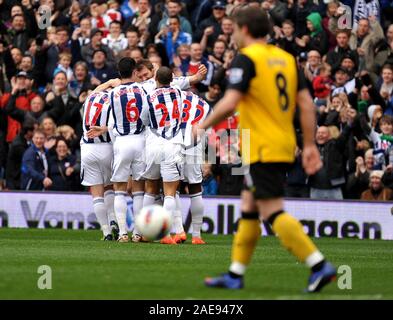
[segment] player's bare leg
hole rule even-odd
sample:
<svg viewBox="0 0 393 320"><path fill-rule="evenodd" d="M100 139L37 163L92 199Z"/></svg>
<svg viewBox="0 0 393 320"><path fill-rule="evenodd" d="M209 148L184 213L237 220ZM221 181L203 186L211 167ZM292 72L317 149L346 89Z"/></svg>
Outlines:
<svg viewBox="0 0 393 320"><path fill-rule="evenodd" d="M133 189L132 180L133 182L131 175L128 179L127 184L127 194L131 196L132 196Z"/></svg>
<svg viewBox="0 0 393 320"><path fill-rule="evenodd" d="M125 197L127 193L127 182L114 182L115 197L114 204L115 211L117 222L119 226L119 230L120 236L118 242L130 242L128 235L126 227L126 223L127 203Z"/></svg>
<svg viewBox="0 0 393 320"><path fill-rule="evenodd" d="M108 220L107 209L105 205L104 198L104 185L95 185L90 187L90 191L93 198L93 204L94 212L101 227L104 236L104 240L113 240L112 235Z"/></svg>
<svg viewBox="0 0 393 320"><path fill-rule="evenodd" d="M143 207L149 206L154 204L156 200L156 197L159 193L159 184L160 180L147 180L149 179L145 180L145 191L143 201Z"/></svg>

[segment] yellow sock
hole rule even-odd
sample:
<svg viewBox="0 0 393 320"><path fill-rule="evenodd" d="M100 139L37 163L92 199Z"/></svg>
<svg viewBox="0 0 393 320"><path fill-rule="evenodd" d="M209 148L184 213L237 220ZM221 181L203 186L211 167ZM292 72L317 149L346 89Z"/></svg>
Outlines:
<svg viewBox="0 0 393 320"><path fill-rule="evenodd" d="M296 219L284 211L283 213L277 215L274 221L272 226L274 231L280 239L283 246L287 249L298 258L301 262L305 262L307 258L311 256L313 253L318 252L317 248L308 236L304 231L302 226L300 222Z"/></svg>
<svg viewBox="0 0 393 320"><path fill-rule="evenodd" d="M261 235L260 221L258 218L250 219L245 219L243 218L239 220L238 229L233 241L232 250L232 262L236 262L246 266L249 264L254 250L258 240Z"/></svg>

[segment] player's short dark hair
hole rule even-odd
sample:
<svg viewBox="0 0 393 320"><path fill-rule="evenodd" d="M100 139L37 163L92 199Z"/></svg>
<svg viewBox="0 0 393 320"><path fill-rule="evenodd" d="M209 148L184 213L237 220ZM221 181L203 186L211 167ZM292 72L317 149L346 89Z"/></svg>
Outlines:
<svg viewBox="0 0 393 320"><path fill-rule="evenodd" d="M119 72L121 78L129 78L131 77L136 66L135 60L129 57L123 57L118 63L117 68Z"/></svg>
<svg viewBox="0 0 393 320"><path fill-rule="evenodd" d="M254 38L262 38L269 34L271 30L271 25L268 16L264 10L259 10L251 7L247 7L237 11L234 17L235 23L241 28L244 26L246 26L250 35Z"/></svg>
<svg viewBox="0 0 393 320"><path fill-rule="evenodd" d="M147 59L143 59L137 63L136 66L136 70L139 71L140 71L145 67L150 70L153 70L154 68L153 64Z"/></svg>
<svg viewBox="0 0 393 320"><path fill-rule="evenodd" d="M156 73L156 79L160 84L164 85L168 85L172 82L173 78L173 74L171 69L167 67L163 66L158 69Z"/></svg>

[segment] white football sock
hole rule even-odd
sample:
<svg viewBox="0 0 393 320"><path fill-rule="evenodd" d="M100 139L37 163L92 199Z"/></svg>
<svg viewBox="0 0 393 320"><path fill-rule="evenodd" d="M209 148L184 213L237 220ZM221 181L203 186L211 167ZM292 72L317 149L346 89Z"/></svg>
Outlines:
<svg viewBox="0 0 393 320"><path fill-rule="evenodd" d="M229 271L235 273L235 274L243 276L245 273L247 266L239 262L232 262L230 266Z"/></svg>
<svg viewBox="0 0 393 320"><path fill-rule="evenodd" d="M174 197L172 196L165 196L164 198L164 202L163 206L171 215L172 221L174 221L174 213L176 210L176 202ZM173 224L172 222L172 226L173 228Z"/></svg>
<svg viewBox="0 0 393 320"><path fill-rule="evenodd" d="M93 209L99 223L103 232L104 236L111 234L111 231L108 223L107 210L104 202L104 198L100 197L96 197L94 198L93 199Z"/></svg>
<svg viewBox="0 0 393 320"><path fill-rule="evenodd" d="M324 256L322 255L320 251L317 251L313 253L306 258L305 263L309 268L311 268L324 260Z"/></svg>
<svg viewBox="0 0 393 320"><path fill-rule="evenodd" d="M117 222L119 226L119 231L120 235L127 234L126 225L127 204L125 197L127 192L117 191L115 192L114 205L114 206Z"/></svg>
<svg viewBox="0 0 393 320"><path fill-rule="evenodd" d="M143 206L144 200L144 192L142 191L138 191L140 192L134 192L132 193L133 201L133 214L134 222L136 221L136 218ZM134 227L133 234L139 234L139 233L134 223Z"/></svg>
<svg viewBox="0 0 393 320"><path fill-rule="evenodd" d="M107 213L109 221L109 222L114 221L116 222L116 218L114 208L114 198L115 194L113 190L106 190L104 194L104 199L105 205L107 209Z"/></svg>
<svg viewBox="0 0 393 320"><path fill-rule="evenodd" d="M156 195L151 194L147 193L145 193L143 199L143 207L144 207L155 204L155 199Z"/></svg>
<svg viewBox="0 0 393 320"><path fill-rule="evenodd" d="M190 207L192 218L192 228L193 232L192 233L193 237L201 237L201 230L203 221L204 207L202 196L202 192L196 194L190 195L191 203L191 209Z"/></svg>
<svg viewBox="0 0 393 320"><path fill-rule="evenodd" d="M179 192L176 192L175 200L176 202L176 209L174 212L173 230L171 230L175 233L179 234L183 232L184 232L183 222L181 208L181 203L180 199Z"/></svg>

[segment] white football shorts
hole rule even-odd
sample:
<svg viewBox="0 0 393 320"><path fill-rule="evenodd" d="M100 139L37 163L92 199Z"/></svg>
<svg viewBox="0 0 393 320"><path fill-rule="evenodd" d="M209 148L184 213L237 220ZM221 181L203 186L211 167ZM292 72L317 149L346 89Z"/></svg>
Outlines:
<svg viewBox="0 0 393 320"><path fill-rule="evenodd" d="M197 184L202 183L203 178L202 173L202 157L198 155L196 155L186 154L184 159L185 161L183 171L184 181L189 183L190 184Z"/></svg>
<svg viewBox="0 0 393 320"><path fill-rule="evenodd" d="M161 139L163 141L156 141L157 143L146 145L146 169L143 175L144 179L157 180L162 177L163 182L169 182L178 181L183 179L182 171L183 167L184 157L182 153L182 144L175 144L167 140Z"/></svg>
<svg viewBox="0 0 393 320"><path fill-rule="evenodd" d="M85 186L91 186L104 184L105 185L109 185L112 172L113 151L113 147L111 143L82 143L81 146L81 184Z"/></svg>
<svg viewBox="0 0 393 320"><path fill-rule="evenodd" d="M145 140L144 133L136 135L117 136L113 145L114 160L112 170L112 175L111 182L127 182L131 174L133 179L134 180L140 180L145 170L146 166L144 159Z"/></svg>

